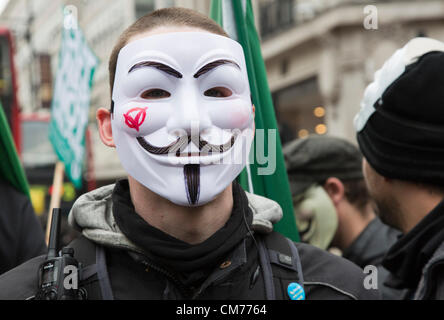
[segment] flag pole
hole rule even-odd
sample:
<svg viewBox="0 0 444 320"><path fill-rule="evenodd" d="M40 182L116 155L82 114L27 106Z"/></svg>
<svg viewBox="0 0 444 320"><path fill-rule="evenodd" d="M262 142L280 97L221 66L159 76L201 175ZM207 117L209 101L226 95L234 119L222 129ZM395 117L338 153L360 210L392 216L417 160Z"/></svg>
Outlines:
<svg viewBox="0 0 444 320"><path fill-rule="evenodd" d="M59 208L61 201L62 191L64 176L64 162L58 161L55 166L54 173L52 188L50 204L48 213L45 238L46 244L48 244L49 240L49 236L52 217L52 213L54 208Z"/></svg>
<svg viewBox="0 0 444 320"><path fill-rule="evenodd" d="M259 171L263 166L257 160L257 156L251 163L247 164L246 169L238 176L238 181L245 190L253 190L255 194L263 196L275 201L281 206L283 213L282 219L274 226L276 230L294 241L299 241L299 235L295 219L291 192L279 135L277 122L270 89L268 85L266 69L261 50L261 43L256 29L252 4L252 0L212 0L211 9L211 17L215 19L233 39L237 40L242 46L244 51L253 104L256 108L255 117L255 129L260 130L265 130L273 136L265 135L263 141L263 150L268 150L269 144L275 145L275 171L271 174L260 175Z"/></svg>

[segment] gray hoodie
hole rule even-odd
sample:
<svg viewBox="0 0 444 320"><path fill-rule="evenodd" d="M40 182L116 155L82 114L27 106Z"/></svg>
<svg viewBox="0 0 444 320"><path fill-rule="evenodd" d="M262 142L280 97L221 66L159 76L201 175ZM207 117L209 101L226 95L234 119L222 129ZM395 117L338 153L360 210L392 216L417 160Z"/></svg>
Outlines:
<svg viewBox="0 0 444 320"><path fill-rule="evenodd" d="M112 193L114 189L114 185L108 185L83 195L76 201L68 217L68 221L71 226L82 233L88 239L102 245L143 253L143 250L128 239L119 229L112 213ZM248 193L247 194L249 205L253 212L253 217L252 230L256 232L264 234L271 233L273 229L273 224L277 223L282 217L283 213L281 207L275 202L266 198Z"/></svg>

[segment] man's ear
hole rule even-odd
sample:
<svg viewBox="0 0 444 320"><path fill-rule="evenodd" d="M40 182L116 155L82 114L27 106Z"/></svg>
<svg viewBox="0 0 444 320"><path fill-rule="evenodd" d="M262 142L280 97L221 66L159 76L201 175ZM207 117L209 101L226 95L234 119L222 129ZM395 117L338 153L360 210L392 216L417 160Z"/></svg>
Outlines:
<svg viewBox="0 0 444 320"><path fill-rule="evenodd" d="M115 148L115 144L113 138L112 132L111 117L111 112L108 110L104 108L100 108L97 110L96 117L97 121L99 130L100 137L102 141L106 146L113 147Z"/></svg>
<svg viewBox="0 0 444 320"><path fill-rule="evenodd" d="M334 177L329 177L331 178L328 178L323 186L327 194L328 194L332 201L335 206L336 206L344 199L345 195L345 189L343 184L339 179Z"/></svg>

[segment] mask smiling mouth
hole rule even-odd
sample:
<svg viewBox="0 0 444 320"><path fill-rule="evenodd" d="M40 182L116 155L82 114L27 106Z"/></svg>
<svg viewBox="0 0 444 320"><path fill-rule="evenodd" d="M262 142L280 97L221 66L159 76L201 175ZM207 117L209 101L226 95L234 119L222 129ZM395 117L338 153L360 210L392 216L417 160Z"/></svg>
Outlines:
<svg viewBox="0 0 444 320"><path fill-rule="evenodd" d="M185 136L179 137L176 141L169 145L165 147L157 147L150 144L146 139L142 137L138 137L137 140L140 146L150 153L156 155L162 155L175 154L176 157L194 157L207 156L216 154L220 154L226 152L231 149L236 141L239 134L238 132L235 132L232 137L227 143L220 145L215 145L210 143L200 137L197 144L191 136ZM199 147L200 152L182 152L191 143L193 143Z"/></svg>

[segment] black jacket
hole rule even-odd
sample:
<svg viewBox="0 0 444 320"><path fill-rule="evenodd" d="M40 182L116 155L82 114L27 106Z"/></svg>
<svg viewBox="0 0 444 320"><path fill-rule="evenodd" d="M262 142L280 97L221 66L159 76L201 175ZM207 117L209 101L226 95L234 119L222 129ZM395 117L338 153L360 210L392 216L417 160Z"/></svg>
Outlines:
<svg viewBox="0 0 444 320"><path fill-rule="evenodd" d="M343 257L353 262L363 269L367 266L371 265L377 267L378 273L378 286L382 294L383 299L397 300L402 298L405 293L404 291L388 287L384 283L389 275L389 271L382 266L382 262L385 255L390 248L398 239L401 235L400 231L394 229L382 223L379 218L374 218L353 242L343 253Z"/></svg>
<svg viewBox="0 0 444 320"><path fill-rule="evenodd" d="M169 264L171 258L160 257L134 244L134 240L142 244L143 239L133 238L131 242L117 226L119 219L114 219L112 201L113 187L105 187L79 199L76 207L82 210L72 212L77 227L82 226L84 235L72 244L75 249L76 257L87 265L95 261L97 273L90 273L82 282L88 290L90 299L112 298L117 299L187 299L220 300L264 300L266 296L263 272L258 269L259 264L258 243L273 238L283 238L269 230L265 232L267 219L276 207L275 203L263 198L250 195L246 197L244 191L237 187L233 188L234 210L253 212L254 217L251 227L254 236L250 231L240 236L240 240L228 252L208 263L210 267L203 271L203 279L195 272L200 270L188 271L182 268L190 262L183 260L183 266L179 266L180 261ZM364 289L364 273L355 264L309 245L297 243L296 246L299 254L307 299L343 300L348 299L379 299L378 291ZM0 277L0 287L7 290L0 290L0 299L27 299L35 294L37 281L36 270L45 257L38 257ZM282 266L273 266L273 271L276 299L290 299L287 291L288 285L298 279L293 269L286 267ZM194 248L181 243L177 243L194 254L202 245L207 246L218 239L210 238L210 242L206 241ZM97 286L97 278L107 278L110 282ZM111 295L102 290L102 286L109 286ZM132 224L133 228L148 228L148 226ZM280 258L278 254L273 264L278 265ZM103 219L94 220L91 216L98 217L102 215ZM106 261L104 269L98 261ZM102 230L91 229L100 225ZM136 218L130 214L125 219ZM105 260L97 257L104 256ZM232 212L232 216L239 213ZM226 225L225 229L231 228Z"/></svg>
<svg viewBox="0 0 444 320"><path fill-rule="evenodd" d="M304 279L304 287L307 300L376 300L381 298L376 290L367 290L363 288L364 277L363 272L352 263L307 244L298 243L297 246L301 260ZM155 264L147 266L137 261L124 250L106 248L107 270L113 294L113 299L121 300L146 300L181 299L190 300L190 296L184 295L182 289L175 285L174 277L157 268ZM254 281L254 276L257 266L257 260L253 263L244 263L232 265L232 269L214 269L214 274L218 273L218 277L206 285L205 290L192 299L211 300L266 300L262 274L258 273L258 278ZM45 256L39 256L0 276L0 300L17 300L32 299L36 293L38 266L45 261ZM89 294L89 299L103 299L100 287L96 284L97 278L96 275L85 280L87 290ZM276 276L274 280L283 283L278 286L282 291L277 293L277 299L290 300L285 290L294 278L287 273L284 277ZM246 254L242 249L236 253Z"/></svg>
<svg viewBox="0 0 444 320"><path fill-rule="evenodd" d="M444 300L444 199L410 231L399 239L391 248L384 259L383 266L388 269L391 273L386 281L386 285L395 288L407 290L404 299L430 300Z"/></svg>
<svg viewBox="0 0 444 320"><path fill-rule="evenodd" d="M46 251L43 229L35 214L29 199L24 195L16 190L8 184L0 181L0 274L5 272L32 258L44 254Z"/></svg>

